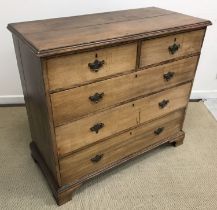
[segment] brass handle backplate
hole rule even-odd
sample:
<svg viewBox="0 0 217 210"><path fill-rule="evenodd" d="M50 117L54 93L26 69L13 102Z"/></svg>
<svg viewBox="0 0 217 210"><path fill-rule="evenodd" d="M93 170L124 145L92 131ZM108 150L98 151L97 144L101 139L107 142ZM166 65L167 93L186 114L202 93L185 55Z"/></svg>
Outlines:
<svg viewBox="0 0 217 210"><path fill-rule="evenodd" d="M102 93L100 93L96 92L98 93L93 94L95 95L89 96L89 100L95 103L98 103L101 99L102 101L102 99L104 95L103 91Z"/></svg>
<svg viewBox="0 0 217 210"><path fill-rule="evenodd" d="M163 132L164 128L165 127L161 127L157 129L154 131L155 136L156 135L159 135Z"/></svg>
<svg viewBox="0 0 217 210"><path fill-rule="evenodd" d="M163 78L167 81L168 81L173 78L173 77L175 73L174 72L170 72L170 71L166 73L163 75Z"/></svg>
<svg viewBox="0 0 217 210"><path fill-rule="evenodd" d="M159 102L159 107L162 108L166 107L168 105L169 101L170 100L166 100L164 99L163 101Z"/></svg>
<svg viewBox="0 0 217 210"><path fill-rule="evenodd" d="M104 60L100 61L96 58L94 62L92 63L88 63L88 67L92 70L90 71L97 72L101 69L99 68L102 68L105 62Z"/></svg>
<svg viewBox="0 0 217 210"><path fill-rule="evenodd" d="M96 155L95 157L91 158L91 161L95 163L101 160L103 156L103 154L99 154L101 155Z"/></svg>
<svg viewBox="0 0 217 210"><path fill-rule="evenodd" d="M180 46L180 44L178 44L174 43L174 44L168 47L169 53L173 55L174 54L179 50Z"/></svg>
<svg viewBox="0 0 217 210"><path fill-rule="evenodd" d="M102 129L104 126L104 124L102 123L98 123L96 124L90 128L90 131L95 132L97 134L101 128Z"/></svg>

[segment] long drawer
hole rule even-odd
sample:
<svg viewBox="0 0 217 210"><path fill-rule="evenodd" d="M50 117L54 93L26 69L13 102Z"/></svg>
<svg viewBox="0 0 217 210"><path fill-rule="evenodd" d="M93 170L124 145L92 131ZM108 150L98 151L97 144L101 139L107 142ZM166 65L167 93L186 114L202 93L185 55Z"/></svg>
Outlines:
<svg viewBox="0 0 217 210"><path fill-rule="evenodd" d="M138 125L153 119L167 114L175 110L180 108L185 107L188 101L189 92L191 87L191 83L189 83L164 91L149 96L114 108L107 111L104 111L82 119L73 122L65 125L61 126L55 128L56 138L58 150L58 154L61 156L68 153L104 138L108 137L119 132Z"/></svg>
<svg viewBox="0 0 217 210"><path fill-rule="evenodd" d="M134 73L119 77L72 89L51 94L51 98L53 113L53 117L55 126L58 126L86 115L90 113L128 100L143 95L147 94L164 89L183 82L192 80L195 72L198 56L194 56L174 62L160 66L147 69Z"/></svg>
<svg viewBox="0 0 217 210"><path fill-rule="evenodd" d="M143 41L141 49L140 66L141 67L162 62L168 60L176 58L182 56L184 56L199 52L202 46L203 39L205 32L204 28L203 30L199 30L186 33L182 33L161 38L159 38Z"/></svg>
<svg viewBox="0 0 217 210"><path fill-rule="evenodd" d="M85 149L74 154L61 160L60 161L60 170L62 182L64 184L74 182L79 179L105 167L107 167L111 164L131 154L141 150L157 142L172 136L180 131L184 114L183 109L170 114L164 117L141 126L133 130L124 133Z"/></svg>
<svg viewBox="0 0 217 210"><path fill-rule="evenodd" d="M69 88L80 84L89 81L95 80L111 75L135 69L136 64L136 60L137 44L133 43L134 44L129 44L120 46L107 48L83 53L52 58L47 60L47 65L49 86L50 90L55 90Z"/></svg>

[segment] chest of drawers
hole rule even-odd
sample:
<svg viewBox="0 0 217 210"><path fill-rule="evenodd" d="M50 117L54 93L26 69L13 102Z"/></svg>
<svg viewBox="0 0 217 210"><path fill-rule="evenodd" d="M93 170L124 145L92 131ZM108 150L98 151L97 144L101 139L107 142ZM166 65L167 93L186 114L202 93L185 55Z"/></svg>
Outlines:
<svg viewBox="0 0 217 210"><path fill-rule="evenodd" d="M146 8L97 14L9 24L8 28L12 33L30 127L32 139L30 146L33 159L37 162L48 181L56 201L60 205L71 199L72 192L87 180L105 171L164 143L168 142L178 145L183 144L184 134L182 128L186 109L207 26L212 23L209 21L158 8Z"/></svg>

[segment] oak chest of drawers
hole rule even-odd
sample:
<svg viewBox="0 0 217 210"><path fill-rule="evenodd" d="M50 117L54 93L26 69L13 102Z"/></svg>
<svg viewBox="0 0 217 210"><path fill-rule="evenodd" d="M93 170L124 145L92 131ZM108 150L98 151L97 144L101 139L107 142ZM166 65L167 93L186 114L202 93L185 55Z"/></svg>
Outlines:
<svg viewBox="0 0 217 210"><path fill-rule="evenodd" d="M20 75L26 104L32 139L30 146L33 159L38 163L48 181L54 196L59 205L71 199L72 192L87 180L109 169L164 143L168 142L178 145L182 144L184 137L182 129L185 113L206 29L212 22L201 19L162 9L152 7L148 8L80 16L10 24L8 28L13 34L13 38Z"/></svg>

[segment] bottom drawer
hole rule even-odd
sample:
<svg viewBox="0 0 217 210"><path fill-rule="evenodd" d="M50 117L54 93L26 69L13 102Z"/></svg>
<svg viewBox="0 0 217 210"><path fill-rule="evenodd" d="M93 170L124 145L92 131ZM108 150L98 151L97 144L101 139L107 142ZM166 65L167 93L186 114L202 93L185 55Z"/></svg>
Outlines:
<svg viewBox="0 0 217 210"><path fill-rule="evenodd" d="M60 160L60 169L62 184L65 184L75 182L81 178L105 167L127 156L143 149L157 142L176 134L177 132L181 130L182 122L184 115L184 110L180 110L170 114L129 131L109 139L96 144L71 155Z"/></svg>

